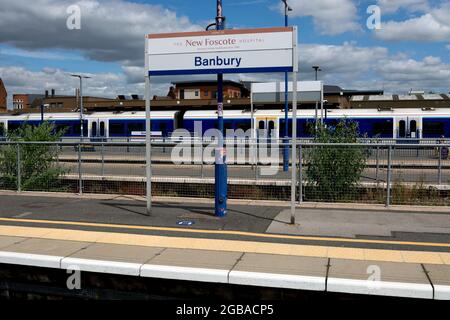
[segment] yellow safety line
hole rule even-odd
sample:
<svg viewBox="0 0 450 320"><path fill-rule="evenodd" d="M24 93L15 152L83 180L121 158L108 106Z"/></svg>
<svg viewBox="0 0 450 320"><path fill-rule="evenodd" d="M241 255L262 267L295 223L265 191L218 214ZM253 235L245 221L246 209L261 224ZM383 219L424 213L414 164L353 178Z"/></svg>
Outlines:
<svg viewBox="0 0 450 320"><path fill-rule="evenodd" d="M32 239L60 240L81 242L89 244L99 243L103 244L166 248L189 250L205 250L219 252L233 252L280 255L326 258L373 261L450 265L450 253L442 252L409 251L393 250L334 247L293 244L273 243L250 241L227 240L198 238L191 238L119 233L50 228L13 226L0 225L0 235L10 237L20 237ZM39 254L40 249L36 248L34 252L29 252ZM8 250L13 250L14 245L8 247Z"/></svg>
<svg viewBox="0 0 450 320"><path fill-rule="evenodd" d="M415 242L404 241L357 239L341 238L325 237L303 236L288 235L268 234L239 231L216 230L194 229L162 227L127 225L115 224L95 223L67 221L47 220L19 219L20 218L0 218L0 221L11 222L18 222L64 225L80 226L99 227L122 229L147 230L150 231L162 231L209 234L228 235L236 235L272 239L306 240L311 241L324 241L346 243L386 244L431 247L439 247L450 248L450 243Z"/></svg>

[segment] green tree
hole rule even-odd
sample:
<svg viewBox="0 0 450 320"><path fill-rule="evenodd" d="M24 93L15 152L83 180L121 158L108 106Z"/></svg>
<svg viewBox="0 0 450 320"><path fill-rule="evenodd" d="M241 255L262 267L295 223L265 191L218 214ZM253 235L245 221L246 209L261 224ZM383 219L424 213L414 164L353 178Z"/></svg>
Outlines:
<svg viewBox="0 0 450 320"><path fill-rule="evenodd" d="M21 190L47 190L47 191L59 189L60 185L60 177L66 171L58 165L56 161L59 151L54 145L38 144L33 144L33 142L47 142L58 141L64 133L64 131L55 132L55 126L47 121L38 126L34 126L25 124L13 131L8 133L7 138L9 142L25 142L25 144L9 144L0 149L0 187L5 188L17 188L18 180L18 168L17 163L18 153L17 149L20 148L20 166Z"/></svg>
<svg viewBox="0 0 450 320"><path fill-rule="evenodd" d="M306 176L308 180L308 184L313 193L313 199L320 200L332 201L349 199L351 195L354 195L362 173L365 167L368 155L363 147L353 146L314 146L305 153L306 167ZM320 143L338 143L347 144L356 143L360 136L359 132L358 123L346 119L342 119L333 126L318 125L315 142Z"/></svg>

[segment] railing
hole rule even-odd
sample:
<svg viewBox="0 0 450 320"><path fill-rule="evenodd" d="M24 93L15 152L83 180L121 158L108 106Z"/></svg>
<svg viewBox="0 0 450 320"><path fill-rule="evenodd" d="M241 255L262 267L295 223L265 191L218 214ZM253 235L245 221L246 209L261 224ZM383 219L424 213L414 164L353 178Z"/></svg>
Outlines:
<svg viewBox="0 0 450 320"><path fill-rule="evenodd" d="M299 202L312 201L382 203L388 206L394 204L411 204L450 205L450 161L448 157L449 143L397 143L396 139L374 143L338 144L322 144L300 139L297 144L297 198ZM145 144L141 142L10 142L0 142L0 189L23 191L55 191L85 193L112 193L145 195ZM283 143L279 140L226 139L230 198L263 199L288 201L290 197L291 171L284 172L282 164ZM187 139L183 141L165 141L159 137L152 140L152 182L156 185L152 189L155 195L201 197L212 197L214 190L214 155L215 143L210 140Z"/></svg>

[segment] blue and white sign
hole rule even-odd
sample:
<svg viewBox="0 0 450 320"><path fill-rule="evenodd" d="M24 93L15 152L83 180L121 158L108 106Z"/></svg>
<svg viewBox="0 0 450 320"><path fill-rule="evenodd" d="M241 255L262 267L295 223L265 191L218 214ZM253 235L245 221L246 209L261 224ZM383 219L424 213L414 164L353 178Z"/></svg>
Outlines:
<svg viewBox="0 0 450 320"><path fill-rule="evenodd" d="M150 76L165 75L234 73L281 72L292 72L298 69L298 60L294 53L297 42L297 31L295 27L272 28L237 30L228 30L148 35L146 51L147 57L147 67Z"/></svg>

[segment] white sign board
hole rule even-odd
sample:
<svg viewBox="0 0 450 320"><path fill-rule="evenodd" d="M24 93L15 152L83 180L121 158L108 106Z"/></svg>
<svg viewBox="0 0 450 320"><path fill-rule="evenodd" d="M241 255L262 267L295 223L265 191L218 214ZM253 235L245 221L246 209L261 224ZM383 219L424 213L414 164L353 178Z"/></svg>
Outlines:
<svg viewBox="0 0 450 320"><path fill-rule="evenodd" d="M148 35L146 47L147 70L150 76L165 75L202 74L233 73L280 72L292 72L298 69L298 60L294 53L297 42L297 31L296 27L271 28L236 30L226 30Z"/></svg>

